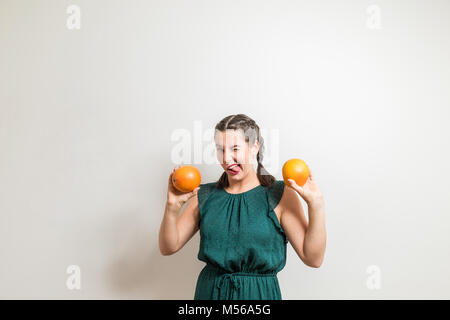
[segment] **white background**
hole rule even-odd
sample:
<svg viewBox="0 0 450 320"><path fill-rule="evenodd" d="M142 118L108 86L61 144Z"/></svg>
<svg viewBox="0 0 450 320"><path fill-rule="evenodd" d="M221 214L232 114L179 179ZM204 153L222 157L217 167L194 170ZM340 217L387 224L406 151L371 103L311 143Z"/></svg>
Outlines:
<svg viewBox="0 0 450 320"><path fill-rule="evenodd" d="M158 247L158 233L165 204L168 176L174 166L172 133L184 129L194 133L194 123L199 120L203 131L213 128L225 115L247 113L264 129L279 132L278 150L266 150L280 159L271 172L279 180L283 162L290 158L303 158L315 173L326 202L327 248L324 263L318 270L305 266L289 244L287 265L278 275L283 299L450 299L449 255L450 237L449 163L450 75L450 2L446 1L147 1L78 1L34 1L0 0L0 298L77 299L192 299L198 274L204 264L197 259L199 240L198 232L177 255L162 257ZM223 169L217 164L198 163L203 183L217 181ZM74 4L81 8L81 30L68 30L66 7ZM77 264L81 269L81 290L68 290L66 267ZM368 266L380 267L381 289L368 289ZM370 28L368 7L375 4L380 10L380 29ZM192 145L206 146L206 142L195 140Z"/></svg>

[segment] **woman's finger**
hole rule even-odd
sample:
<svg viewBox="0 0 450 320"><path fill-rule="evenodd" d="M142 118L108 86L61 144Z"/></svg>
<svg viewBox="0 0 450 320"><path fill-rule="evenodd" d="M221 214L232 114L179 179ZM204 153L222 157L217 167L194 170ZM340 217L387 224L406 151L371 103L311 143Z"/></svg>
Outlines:
<svg viewBox="0 0 450 320"><path fill-rule="evenodd" d="M199 189L199 187L196 188L192 191L189 193L189 198L191 198L191 197L196 195Z"/></svg>
<svg viewBox="0 0 450 320"><path fill-rule="evenodd" d="M198 189L194 189L194 190L186 194L183 200L184 200L185 203L187 201L196 195L197 191L196 190Z"/></svg>
<svg viewBox="0 0 450 320"><path fill-rule="evenodd" d="M169 177L169 185L172 181L172 178L175 171L179 166L175 166L177 167L174 167Z"/></svg>
<svg viewBox="0 0 450 320"><path fill-rule="evenodd" d="M293 179L289 179L287 180L291 183L290 186L295 190L302 196L303 196L303 188L297 185L295 181Z"/></svg>
<svg viewBox="0 0 450 320"><path fill-rule="evenodd" d="M311 169L309 167L309 178L313 179L314 176Z"/></svg>

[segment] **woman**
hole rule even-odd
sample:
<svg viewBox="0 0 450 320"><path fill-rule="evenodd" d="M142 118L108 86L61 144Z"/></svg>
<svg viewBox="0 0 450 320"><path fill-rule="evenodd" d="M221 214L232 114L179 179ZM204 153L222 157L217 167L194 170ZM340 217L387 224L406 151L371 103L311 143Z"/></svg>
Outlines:
<svg viewBox="0 0 450 320"><path fill-rule="evenodd" d="M288 240L301 260L308 266L318 268L322 263L326 245L325 216L323 198L312 173L303 187L298 186L292 179L287 187L282 180L277 180L266 171L262 164L264 143L259 127L254 120L243 114L227 116L216 125L214 138L217 149L217 155L224 172L217 182L202 184L192 192L182 194L173 187L171 180L174 169L170 175L166 207L159 235L160 250L163 255L169 255L179 251L196 232L200 230L200 247L198 259L207 263L198 276L194 299L235 300L282 300L277 275L284 267L286 262L286 248ZM307 222L298 194L303 198L308 206L309 221ZM186 201L189 201L180 217L179 212Z"/></svg>

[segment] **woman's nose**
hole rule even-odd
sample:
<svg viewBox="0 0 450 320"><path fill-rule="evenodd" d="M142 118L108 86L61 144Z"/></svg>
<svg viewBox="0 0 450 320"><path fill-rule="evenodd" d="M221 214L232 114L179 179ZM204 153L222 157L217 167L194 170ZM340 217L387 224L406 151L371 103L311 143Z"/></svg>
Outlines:
<svg viewBox="0 0 450 320"><path fill-rule="evenodd" d="M235 163L235 162L234 158L230 155L229 156L226 154L224 154L223 157L223 162L226 164L230 164Z"/></svg>

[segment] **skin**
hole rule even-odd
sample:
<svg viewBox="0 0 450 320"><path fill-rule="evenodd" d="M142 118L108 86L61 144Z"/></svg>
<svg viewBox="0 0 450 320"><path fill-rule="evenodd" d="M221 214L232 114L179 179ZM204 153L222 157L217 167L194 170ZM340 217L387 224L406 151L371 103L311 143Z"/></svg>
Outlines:
<svg viewBox="0 0 450 320"><path fill-rule="evenodd" d="M293 181L286 185L281 199L274 211L290 243L303 263L314 268L319 268L322 264L326 246L325 213L323 196L310 169L310 176L302 188ZM168 183L168 191L165 212L160 228L159 239L160 252L164 255L171 255L180 250L194 235L198 230L199 214L197 192L199 188L189 193L178 192L172 185L171 179L176 166L170 175ZM222 167L228 174L229 186L224 190L230 193L242 193L260 185L255 169L256 161L256 156L259 150L259 145L257 141L251 146L245 141L243 131L239 130L228 130L224 132L216 131L215 140L217 151L217 157ZM235 176L226 171L228 164L239 163L242 171ZM308 206L308 223L301 203L300 196ZM179 215L181 208L187 202L186 206L181 215Z"/></svg>

